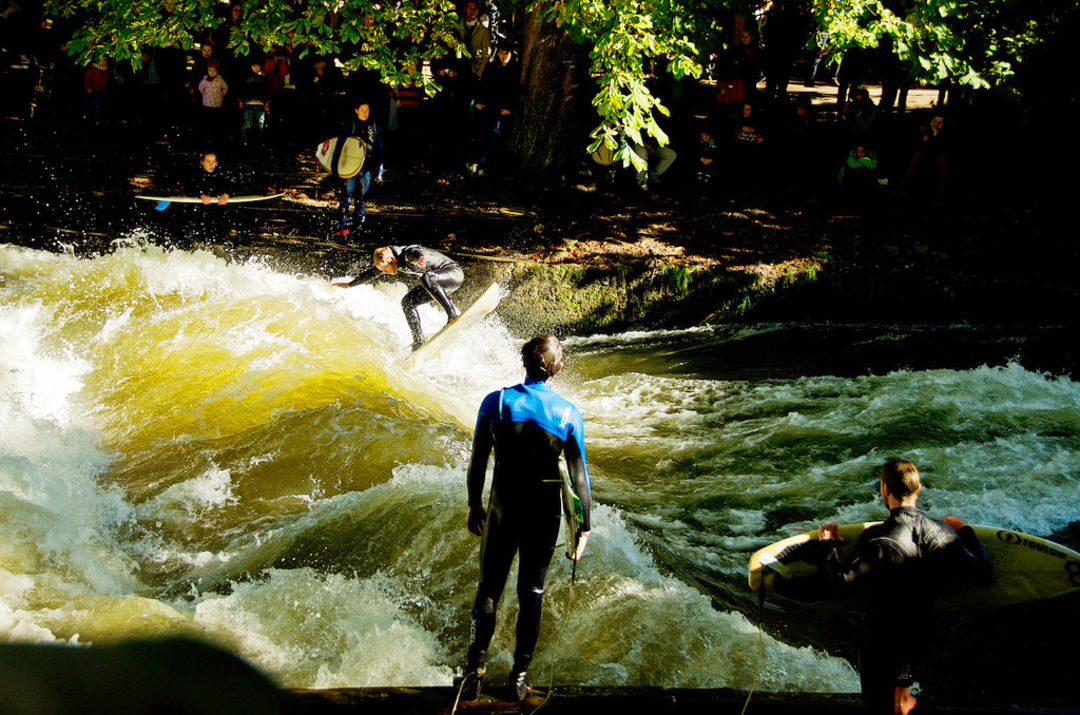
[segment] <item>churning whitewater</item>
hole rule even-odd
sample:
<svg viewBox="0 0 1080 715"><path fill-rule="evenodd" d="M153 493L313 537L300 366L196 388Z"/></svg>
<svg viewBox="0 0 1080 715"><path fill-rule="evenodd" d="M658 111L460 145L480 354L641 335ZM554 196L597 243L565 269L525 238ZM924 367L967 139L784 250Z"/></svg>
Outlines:
<svg viewBox="0 0 1080 715"><path fill-rule="evenodd" d="M92 259L0 246L0 640L92 644L145 636L191 634L227 646L288 687L448 685L462 657L476 579L478 542L465 531L465 474L476 410L487 391L520 381L519 340L492 316L419 370L403 367L411 339L399 306L405 287L392 284L336 290L324 278L284 272L257 261L230 262L212 254L130 244ZM960 511L973 520L1046 535L1080 518L1080 390L1071 379L1027 370L1018 364L970 369L897 370L877 375L728 379L693 352L709 342L741 339L742 331L695 330L567 339L568 365L558 388L582 409L596 504L593 536L571 594L569 561L556 559L549 579L534 678L559 684L750 688L807 691L857 691L857 674L843 657L761 633L745 580L746 561L754 549L822 521L882 518L873 483L875 466L894 453L926 466L928 512ZM490 666L493 677L509 669L515 599L504 598ZM432 331L445 320L440 309L425 305L421 318Z"/></svg>

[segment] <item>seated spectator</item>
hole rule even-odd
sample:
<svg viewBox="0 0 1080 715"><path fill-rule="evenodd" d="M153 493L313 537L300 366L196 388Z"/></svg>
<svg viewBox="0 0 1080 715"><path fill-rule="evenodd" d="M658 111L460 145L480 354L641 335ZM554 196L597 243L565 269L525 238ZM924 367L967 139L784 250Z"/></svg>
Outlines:
<svg viewBox="0 0 1080 715"><path fill-rule="evenodd" d="M862 200L869 198L877 192L880 186L878 172L878 160L876 155L866 143L858 143L852 148L840 170L837 179L843 193L849 197Z"/></svg>
<svg viewBox="0 0 1080 715"><path fill-rule="evenodd" d="M703 191L715 184L716 174L718 168L719 148L713 129L708 125L702 125L699 130L696 148L696 156L697 160L695 180L699 190Z"/></svg>
<svg viewBox="0 0 1080 715"><path fill-rule="evenodd" d="M636 172L636 186L643 192L649 191L650 182L655 184L660 178L671 166L677 157L677 153L668 147L659 145L655 140L649 137L643 137L644 144L629 143L630 149L645 162L646 166Z"/></svg>

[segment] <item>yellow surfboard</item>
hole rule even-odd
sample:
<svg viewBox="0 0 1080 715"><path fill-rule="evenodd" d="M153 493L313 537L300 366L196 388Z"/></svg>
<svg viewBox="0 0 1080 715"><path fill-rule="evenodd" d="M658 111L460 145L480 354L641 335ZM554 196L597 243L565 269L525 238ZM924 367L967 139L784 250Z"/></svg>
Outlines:
<svg viewBox="0 0 1080 715"><path fill-rule="evenodd" d="M410 355L406 361L407 365L413 366L434 357L457 337L478 323L497 306L500 298L498 283L492 283L476 301L460 314L458 318L445 326Z"/></svg>
<svg viewBox="0 0 1080 715"><path fill-rule="evenodd" d="M1006 529L986 526L971 525L988 554L993 572L992 582L985 586L959 586L945 590L935 604L939 610L981 610L998 608L1056 597L1080 590L1080 553L1042 538ZM862 605L857 598L826 599L813 578L819 570L814 557L818 550L807 543L818 540L815 530L776 542L759 550L752 555L749 566L749 586L755 590L763 589L770 595L828 610L859 611ZM882 522L867 522L839 526L839 534L848 540L839 545L839 558L846 564L852 559L858 538L866 528Z"/></svg>

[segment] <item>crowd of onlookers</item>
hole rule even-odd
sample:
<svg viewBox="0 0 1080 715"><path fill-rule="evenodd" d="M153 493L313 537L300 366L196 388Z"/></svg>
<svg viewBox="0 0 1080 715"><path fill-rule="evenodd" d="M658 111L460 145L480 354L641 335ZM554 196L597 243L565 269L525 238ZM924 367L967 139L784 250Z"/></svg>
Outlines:
<svg viewBox="0 0 1080 715"><path fill-rule="evenodd" d="M242 4L223 5L221 23L186 50L174 47L144 49L139 63L102 58L82 68L63 49L71 31L54 20L3 15L4 95L11 105L8 114L95 131L123 130L124 135L149 141L160 137L253 159L272 155L278 147L313 146L348 127L361 100L378 130L377 167L365 167L378 181L404 167L420 165L475 176L513 173L507 158L508 138L521 107L521 69L514 37L504 35L476 0L464 0L458 34L468 53L423 67L444 89L431 97L419 86L387 86L375 70L345 70L342 57L290 51L286 46L241 56L230 50L230 38L242 19ZM850 50L837 56L825 35L810 33L797 17L786 15L780 7L760 25L742 22L729 49L706 56L704 79L657 79L653 90L672 111L670 118L656 117L672 140L664 146L651 139L621 147L637 155L646 169L625 168L605 146L562 173L567 179L589 174L600 185L626 192L692 188L703 199L739 190L767 187L820 193L826 185L833 194L862 202L896 190L936 200L947 196L954 169L956 123L942 111L907 113L907 78L887 46L876 51ZM792 81L808 86L835 85L837 94L788 90ZM882 86L876 103L864 83L870 79Z"/></svg>

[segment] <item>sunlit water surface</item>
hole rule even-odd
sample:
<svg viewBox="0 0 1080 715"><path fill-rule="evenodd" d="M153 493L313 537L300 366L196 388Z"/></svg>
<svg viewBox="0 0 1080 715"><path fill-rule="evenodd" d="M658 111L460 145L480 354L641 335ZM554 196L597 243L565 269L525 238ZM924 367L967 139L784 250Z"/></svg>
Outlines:
<svg viewBox="0 0 1080 715"><path fill-rule="evenodd" d="M256 262L230 263L212 254L133 245L93 259L1 246L0 270L0 640L88 644L164 634L192 634L225 645L290 687L449 684L465 648L469 610L477 578L478 541L465 532L465 474L475 410L488 390L520 381L519 344L495 315L447 349L436 364L405 368L409 337L399 306L405 287L393 284L337 289L321 278L284 273ZM1009 362L991 366L873 371L768 369L768 354L732 365L724 348L795 329L777 325L567 338L568 365L557 386L585 415L595 500L594 533L572 589L568 561L558 557L550 574L533 680L570 684L750 688L850 692L859 687L840 635L793 627L774 613L762 633L756 602L744 583L747 559L756 548L829 519L847 522L882 518L874 471L887 456L904 455L924 467L926 509L1047 536L1080 518L1080 390L1074 381ZM508 588L493 646L493 677L508 670L516 605ZM864 340L879 346L902 340L884 326ZM440 311L427 305L421 317L432 330L444 321Z"/></svg>

